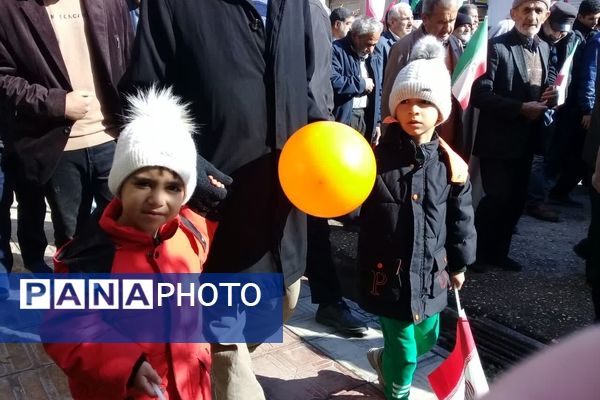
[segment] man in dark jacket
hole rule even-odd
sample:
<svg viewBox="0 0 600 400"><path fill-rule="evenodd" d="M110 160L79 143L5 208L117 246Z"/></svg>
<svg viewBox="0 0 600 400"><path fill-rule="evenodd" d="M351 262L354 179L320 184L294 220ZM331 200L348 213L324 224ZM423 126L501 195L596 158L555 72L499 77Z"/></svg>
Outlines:
<svg viewBox="0 0 600 400"><path fill-rule="evenodd" d="M525 0L514 0L510 15L515 22L515 29L490 40L488 48L487 72L475 82L471 97L472 105L481 109L473 153L480 158L480 168L485 195L479 204L475 219L478 235L477 253L479 270L483 270L488 264L510 270L519 271L523 268L519 263L508 257L513 231L522 213L526 199L528 182L534 149L539 140L539 129L542 116L556 98L556 90L547 89L549 46L536 36L549 14L550 2L546 0L529 1Z"/></svg>
<svg viewBox="0 0 600 400"><path fill-rule="evenodd" d="M382 34L378 43L375 51L381 54L383 62L382 70L384 70L387 62L388 56L392 46L398 41L413 31L413 15L411 7L406 3L397 3L389 9L385 17L386 30Z"/></svg>
<svg viewBox="0 0 600 400"><path fill-rule="evenodd" d="M346 334L361 336L367 329L366 323L353 316L349 308L343 299L341 286L332 257L328 219L308 216L307 221L307 256L306 275L309 280L312 302L318 305L316 316L316 321L325 325L334 327L338 331ZM322 0L309 0L315 50L315 70L310 83L310 87L320 110L322 114L327 115L332 119L333 101L333 91L330 78L331 74L331 32L329 28L329 18Z"/></svg>
<svg viewBox="0 0 600 400"><path fill-rule="evenodd" d="M44 2L32 0L1 0L0 8L0 100L8 109L8 144L14 154L18 175L16 185L27 185L27 191L41 192L43 186L51 208L56 246L60 247L74 236L88 217L94 198L99 206L111 200L106 181L112 160L117 130L117 116L121 111L116 85L124 72L128 59L129 47L133 34L126 4L123 0L92 1L86 0L80 2L63 0ZM34 200L39 203L39 196Z"/></svg>
<svg viewBox="0 0 600 400"><path fill-rule="evenodd" d="M457 2L453 0L422 0L422 15L423 22L421 27L395 43L390 51L388 61L384 73L381 102L381 115L382 121L390 114L386 106L393 83L400 70L407 64L414 44L425 35L433 35L444 44L447 52L446 63L448 70L452 73L463 51L463 47L461 43L452 33L457 14ZM465 160L469 159L472 138L466 136L463 130L462 117L463 113L458 102L453 101L453 112L440 130L440 136L448 142Z"/></svg>
<svg viewBox="0 0 600 400"><path fill-rule="evenodd" d="M333 42L331 80L334 93L334 109L333 113L336 121L349 125L364 135L367 140L376 143L380 134L380 112L382 61L380 54L373 51L380 37L383 27L382 23L372 18L358 18L354 22L349 33L345 38Z"/></svg>
<svg viewBox="0 0 600 400"><path fill-rule="evenodd" d="M289 203L278 182L277 165L280 151L291 134L312 119L327 119L318 110L308 87L314 68L312 32L308 2L287 0L247 1L206 0L199 2L168 0L142 1L139 25L131 63L124 85L147 85L154 82L173 86L175 93L190 102L198 133L196 137L198 152L233 179L229 197L221 209L219 226L205 268L206 272L282 272L287 290L284 308L287 318L295 306L300 285L299 278L304 274L306 263L306 216ZM247 345L213 345L213 385L217 399L263 399L264 395L253 374Z"/></svg>
<svg viewBox="0 0 600 400"><path fill-rule="evenodd" d="M568 3L558 2L551 7L550 17L545 21L539 34L540 39L548 43L550 50L548 66L548 85L562 84L565 95L560 101L559 108L546 111L539 144L533 159L526 210L529 215L544 221L555 222L559 221L558 213L546 203L549 189L556 182L564 148L571 147L576 139L570 135L572 127L572 106L575 93L567 89L570 85L573 62L578 63L582 38L576 33L571 30L577 14L577 9ZM569 69L564 77L558 78L566 62ZM576 163L571 158L568 163Z"/></svg>

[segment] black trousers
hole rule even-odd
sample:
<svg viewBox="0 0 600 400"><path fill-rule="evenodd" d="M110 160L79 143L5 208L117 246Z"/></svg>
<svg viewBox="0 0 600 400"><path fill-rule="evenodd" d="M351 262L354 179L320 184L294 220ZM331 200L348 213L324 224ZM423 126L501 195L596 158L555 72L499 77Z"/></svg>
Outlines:
<svg viewBox="0 0 600 400"><path fill-rule="evenodd" d="M13 193L15 194L18 202L17 211L17 237L24 265L29 268L38 269L44 262L44 253L47 246L47 241L44 229L44 222L46 211L46 205L44 195L44 188L36 183L27 181L22 173L22 169L17 159L11 154L3 154L4 150L0 149L0 161L2 165L0 175L0 266L10 272L13 264L13 258L10 249L11 226L10 215L10 208L13 201Z"/></svg>
<svg viewBox="0 0 600 400"><path fill-rule="evenodd" d="M316 304L323 304L336 302L342 299L341 286L338 279L332 257L330 239L330 230L327 219L307 216L307 234L308 242L306 275L310 284L312 302Z"/></svg>
<svg viewBox="0 0 600 400"><path fill-rule="evenodd" d="M527 197L528 182L531 168L532 155L521 159L508 159L480 158L480 168L483 187L485 194L476 210L475 223L478 235L478 241L477 256L479 261L498 262L508 256L514 228L521 216Z"/></svg>
<svg viewBox="0 0 600 400"><path fill-rule="evenodd" d="M113 198L108 188L108 177L112 164L116 143L111 141L106 143L87 148L64 152L47 186L46 194L51 210L55 241L57 248L61 247L75 236L82 229L92 210L93 200L99 208L106 206Z"/></svg>
<svg viewBox="0 0 600 400"><path fill-rule="evenodd" d="M589 255L586 264L586 273L588 281L591 286L592 301L594 306L595 316L596 322L600 322L600 246L598 245L600 242L600 194L594 188L590 188L591 212L591 219L588 233Z"/></svg>

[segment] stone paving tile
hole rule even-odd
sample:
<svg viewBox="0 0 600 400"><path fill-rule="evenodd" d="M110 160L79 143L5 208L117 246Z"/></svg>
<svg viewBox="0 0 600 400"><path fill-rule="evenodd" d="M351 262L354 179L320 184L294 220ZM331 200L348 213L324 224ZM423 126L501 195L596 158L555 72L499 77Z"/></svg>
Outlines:
<svg viewBox="0 0 600 400"><path fill-rule="evenodd" d="M350 390L345 390L331 395L328 400L383 400L384 396L382 392L371 384L365 384L357 388Z"/></svg>
<svg viewBox="0 0 600 400"><path fill-rule="evenodd" d="M253 367L259 381L263 387L266 397L271 400L321 400L326 399L331 395L338 392L363 386L365 382L359 377L322 353L302 342L282 346L275 352L269 353L253 359Z"/></svg>

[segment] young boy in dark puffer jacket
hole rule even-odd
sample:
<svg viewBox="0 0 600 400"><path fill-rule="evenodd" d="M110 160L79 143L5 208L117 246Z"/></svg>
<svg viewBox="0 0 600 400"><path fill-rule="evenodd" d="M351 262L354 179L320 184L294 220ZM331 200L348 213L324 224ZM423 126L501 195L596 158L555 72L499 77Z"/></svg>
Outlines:
<svg viewBox="0 0 600 400"><path fill-rule="evenodd" d="M435 133L435 128L447 119L451 109L450 77L444 61L444 48L433 36L427 36L419 41L414 47L409 64L401 70L396 79L390 97L389 104L391 115L385 122L390 124L376 151L378 173L374 189L361 209L361 225L358 248L359 256L359 294L361 308L379 316L384 338L384 347L369 350L367 357L378 374L387 399L408 399L418 356L430 350L436 342L439 334L439 314L447 304L447 290L451 285L458 290L463 285L466 266L475 262L476 236L467 164Z"/></svg>

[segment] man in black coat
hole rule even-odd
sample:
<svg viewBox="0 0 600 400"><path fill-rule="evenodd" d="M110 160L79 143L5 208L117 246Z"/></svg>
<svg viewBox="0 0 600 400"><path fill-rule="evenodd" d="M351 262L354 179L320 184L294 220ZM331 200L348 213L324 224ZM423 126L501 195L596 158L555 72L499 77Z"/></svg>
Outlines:
<svg viewBox="0 0 600 400"><path fill-rule="evenodd" d="M43 236L45 209L44 193L52 210L55 244L59 247L72 238L87 220L94 200L100 206L108 203L111 197L106 182L112 161L118 127L117 115L121 114L120 100L116 87L125 70L133 37L133 33L125 2L121 0L87 1L70 1L0 0L0 103L6 108L7 132L5 143L8 150L18 202L23 209L18 218L27 228L17 232L21 242L30 248L22 251L25 265L35 272L48 272L49 268L42 261L47 242Z"/></svg>
<svg viewBox="0 0 600 400"><path fill-rule="evenodd" d="M474 107L480 108L480 114L473 154L480 157L482 181L485 194L476 212L476 226L478 234L478 245L477 252L480 270L489 265L498 266L505 269L519 271L523 267L508 256L513 231L522 213L526 198L528 181L534 149L539 140L539 132L542 116L557 96L555 88L547 88L549 46L536 36L549 14L549 0L514 0L511 12L516 27L512 30L489 41L487 72L474 83L471 100Z"/></svg>
<svg viewBox="0 0 600 400"><path fill-rule="evenodd" d="M333 42L332 58L331 79L334 95L334 108L333 113L336 121L346 124L363 134L368 141L376 143L380 135L380 111L382 72L382 59L381 54L374 52L384 26L374 18L358 18L353 23L350 31L346 37Z"/></svg>
<svg viewBox="0 0 600 400"><path fill-rule="evenodd" d="M175 93L190 102L198 133L196 137L198 153L234 179L220 214L220 222L205 268L206 272L283 272L287 293L284 303L284 318L292 312L298 298L299 278L304 274L306 262L306 215L293 207L282 191L277 174L277 167L280 151L291 134L312 119L327 119L317 109L308 87L313 71L313 40L308 2L287 0L228 1L224 0L182 1L178 0L143 1L132 59L125 85L146 85L153 82L173 86ZM247 345L213 345L213 387L218 399L244 399L265 398L252 372Z"/></svg>

